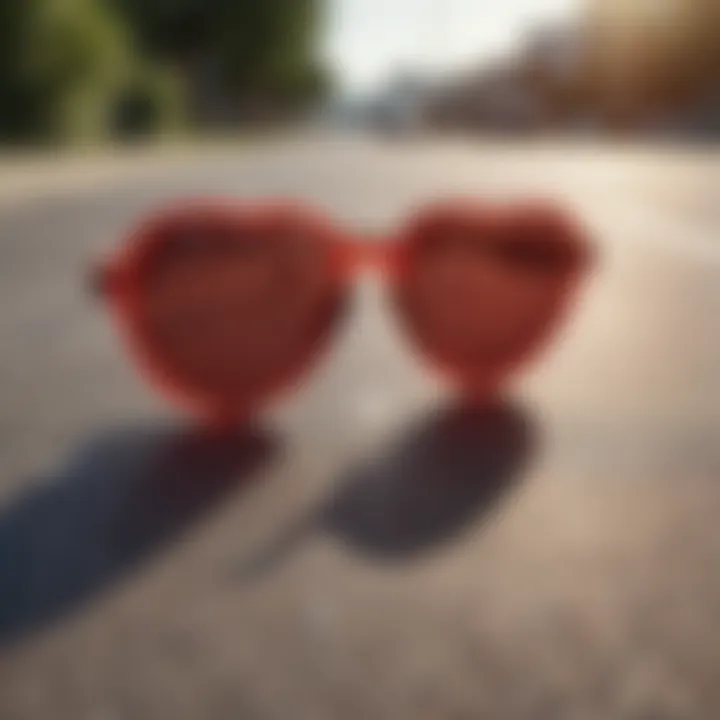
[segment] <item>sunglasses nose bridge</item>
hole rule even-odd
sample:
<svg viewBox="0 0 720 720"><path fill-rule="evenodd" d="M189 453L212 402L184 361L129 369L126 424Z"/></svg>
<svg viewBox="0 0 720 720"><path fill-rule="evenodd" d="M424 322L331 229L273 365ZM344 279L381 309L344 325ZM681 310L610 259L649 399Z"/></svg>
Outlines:
<svg viewBox="0 0 720 720"><path fill-rule="evenodd" d="M386 268L388 261L388 250L387 243L377 236L369 234L357 235L343 243L339 249L340 268L348 275L353 275L359 271L370 269L382 271Z"/></svg>
<svg viewBox="0 0 720 720"><path fill-rule="evenodd" d="M382 269L385 265L387 257L386 246L382 240L376 237L370 236L362 238L356 242L357 262L360 266L375 269Z"/></svg>
<svg viewBox="0 0 720 720"><path fill-rule="evenodd" d="M392 243L389 238L371 233L367 233L357 239L356 242L360 259L359 261L362 266L379 272L387 272L391 264L392 254Z"/></svg>

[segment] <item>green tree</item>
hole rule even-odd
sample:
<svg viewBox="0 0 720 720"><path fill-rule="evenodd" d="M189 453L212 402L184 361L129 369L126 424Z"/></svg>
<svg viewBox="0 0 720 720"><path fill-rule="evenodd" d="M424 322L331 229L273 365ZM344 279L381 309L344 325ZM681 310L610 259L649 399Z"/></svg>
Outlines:
<svg viewBox="0 0 720 720"><path fill-rule="evenodd" d="M210 83L227 101L237 104L260 102L265 104L295 107L314 100L327 89L330 80L317 55L322 5L318 0L161 0L117 0L137 31L143 49L151 56L182 68L190 84Z"/></svg>
<svg viewBox="0 0 720 720"><path fill-rule="evenodd" d="M0 138L19 139L33 135L35 131L34 121L38 113L38 99L36 90L31 84L24 61L27 55L27 45L26 40L34 7L35 0L29 0L25 2L0 2Z"/></svg>
<svg viewBox="0 0 720 720"><path fill-rule="evenodd" d="M296 110L323 94L330 81L317 55L321 0L0 0L0 140L45 138L57 141L98 138L112 131L151 132L178 120L182 112L182 98L195 98L194 109L201 109L208 98L236 111L255 105Z"/></svg>
<svg viewBox="0 0 720 720"><path fill-rule="evenodd" d="M43 135L62 140L95 139L105 134L111 126L111 116L115 99L130 77L132 58L129 30L104 3L93 0L46 0L36 5L26 37L33 51L26 60L27 74L31 85L41 96L43 110L41 123Z"/></svg>

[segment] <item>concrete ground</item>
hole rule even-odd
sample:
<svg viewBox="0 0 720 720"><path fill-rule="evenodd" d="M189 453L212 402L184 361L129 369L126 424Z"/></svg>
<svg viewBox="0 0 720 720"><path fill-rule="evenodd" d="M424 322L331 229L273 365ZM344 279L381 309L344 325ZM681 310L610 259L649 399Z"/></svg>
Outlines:
<svg viewBox="0 0 720 720"><path fill-rule="evenodd" d="M5 720L225 720L560 718L705 719L720 715L720 156L716 150L444 141L381 144L367 139L318 138L95 165L92 173L49 168L38 182L25 165L24 186L0 169L0 389L0 719ZM306 384L247 438L221 442L198 438L153 396L130 368L102 310L84 294L83 277L90 259L113 245L130 222L162 201L206 193L243 196L292 195L323 205L343 221L374 229L392 228L418 203L441 194L548 195L567 201L585 220L601 249L601 263L568 330L551 352L519 382L511 401L491 411L471 413L456 408L396 337L376 278L359 281L355 309L333 348Z"/></svg>

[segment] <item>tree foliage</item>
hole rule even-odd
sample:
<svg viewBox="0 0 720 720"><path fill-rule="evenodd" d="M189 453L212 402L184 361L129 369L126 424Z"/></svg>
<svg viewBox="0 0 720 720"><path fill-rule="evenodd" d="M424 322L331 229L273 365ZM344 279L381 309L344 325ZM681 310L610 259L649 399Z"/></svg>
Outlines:
<svg viewBox="0 0 720 720"><path fill-rule="evenodd" d="M68 140L98 136L108 131L152 131L180 118L183 98L207 96L207 87L226 104L242 109L244 103L257 100L288 108L297 108L321 94L328 81L316 54L320 18L320 0L0 0L0 139L37 139Z"/></svg>
<svg viewBox="0 0 720 720"><path fill-rule="evenodd" d="M184 67L209 69L213 80L231 100L239 101L260 96L271 101L296 101L312 97L326 87L323 70L316 57L321 6L317 0L185 0L117 0L138 30L142 46L152 57Z"/></svg>

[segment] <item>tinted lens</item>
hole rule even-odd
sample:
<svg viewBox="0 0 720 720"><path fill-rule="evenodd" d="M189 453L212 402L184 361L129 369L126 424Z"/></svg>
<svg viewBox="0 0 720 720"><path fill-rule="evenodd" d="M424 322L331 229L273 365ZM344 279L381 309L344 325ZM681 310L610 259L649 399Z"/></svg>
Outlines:
<svg viewBox="0 0 720 720"><path fill-rule="evenodd" d="M332 278L328 245L314 234L294 227L243 228L239 225L207 222L195 225L188 223L170 232L159 242L143 273L142 282L146 332L158 361L186 390L227 403L242 400L265 392L287 375L329 330L339 297Z"/></svg>
<svg viewBox="0 0 720 720"><path fill-rule="evenodd" d="M547 228L521 226L508 228L487 241L487 251L497 263L505 265L507 272L513 271L529 275L546 275L550 277L571 270L575 260L575 255L570 245Z"/></svg>
<svg viewBox="0 0 720 720"><path fill-rule="evenodd" d="M547 331L559 313L572 260L568 247L556 237L538 235L523 227L515 227L478 220L474 223L447 223L410 241L409 261L398 283L397 298L404 322L413 340L434 357L456 369L463 378L487 378L521 359Z"/></svg>

